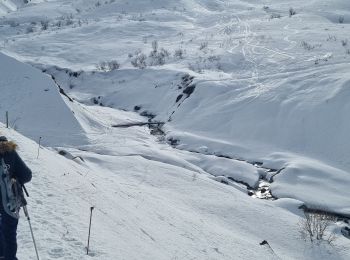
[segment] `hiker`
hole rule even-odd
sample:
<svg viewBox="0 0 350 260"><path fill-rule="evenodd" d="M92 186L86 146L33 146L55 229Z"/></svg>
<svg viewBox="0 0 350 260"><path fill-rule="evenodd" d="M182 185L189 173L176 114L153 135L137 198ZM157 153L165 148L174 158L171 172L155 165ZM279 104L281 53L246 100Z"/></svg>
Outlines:
<svg viewBox="0 0 350 260"><path fill-rule="evenodd" d="M22 185L30 181L32 177L32 173L31 171L22 160L17 153L16 150L17 145L13 141L8 141L6 137L0 135L0 167L5 168L11 177L11 182L16 182ZM0 259L9 260L19 260L16 258L17 248L17 234L18 216L15 216L8 214L9 211L6 212L3 199L1 195L3 192L0 185L0 212L1 216L0 225ZM2 178L0 181L2 181L4 177L0 176ZM4 170L0 172L4 174Z"/></svg>

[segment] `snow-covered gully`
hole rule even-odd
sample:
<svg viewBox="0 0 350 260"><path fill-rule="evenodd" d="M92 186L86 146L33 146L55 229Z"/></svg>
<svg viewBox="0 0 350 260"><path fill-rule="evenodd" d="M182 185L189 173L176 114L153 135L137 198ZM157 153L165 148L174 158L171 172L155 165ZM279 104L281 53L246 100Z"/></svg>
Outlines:
<svg viewBox="0 0 350 260"><path fill-rule="evenodd" d="M285 168L277 169L268 168L264 167L262 162L253 162L239 158L234 158L223 154L219 152L216 154L201 154L205 156L212 155L220 158L224 158L237 161L242 161L252 165L258 169L264 171L260 171L260 177L256 186L252 186L247 183L243 181L237 180L230 176L215 176L215 180L226 185L230 185L232 182L246 186L248 196L255 198L267 200L278 200L278 197L274 196L270 186L273 182L276 175L281 174L284 169ZM302 204L299 208L306 212L314 213L318 213L322 214L336 218L338 222L342 222L346 224L346 225L350 224L350 215L343 214L332 211L328 211L325 209L315 208L306 204ZM181 140L175 140L171 138L167 139L165 133L163 129L164 124L151 124L153 125L148 125L151 130L150 133L156 136L161 140L165 140L169 145L175 149L177 149L177 146L181 144ZM342 231L343 235L348 237L350 233L349 227L345 227ZM200 153L197 151L187 150L187 152L194 153ZM152 122L152 118L149 118L149 121Z"/></svg>

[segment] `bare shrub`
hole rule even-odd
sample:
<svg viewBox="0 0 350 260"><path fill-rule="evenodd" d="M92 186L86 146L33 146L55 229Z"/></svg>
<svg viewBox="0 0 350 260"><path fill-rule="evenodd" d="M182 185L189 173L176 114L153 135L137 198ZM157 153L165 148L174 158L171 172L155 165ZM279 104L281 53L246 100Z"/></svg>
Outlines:
<svg viewBox="0 0 350 260"><path fill-rule="evenodd" d="M34 26L31 25L26 28L26 32L27 34L35 32L34 31Z"/></svg>
<svg viewBox="0 0 350 260"><path fill-rule="evenodd" d="M203 50L207 48L208 46L208 42L206 41L201 43L200 44L199 50Z"/></svg>
<svg viewBox="0 0 350 260"><path fill-rule="evenodd" d="M296 15L296 13L295 9L291 8L289 10L289 17L291 17L295 15Z"/></svg>
<svg viewBox="0 0 350 260"><path fill-rule="evenodd" d="M332 224L336 222L337 218L333 215L329 214L324 211L312 210L313 211L308 210L303 212L305 217L302 219L299 224L300 229L300 233L303 239L308 240L313 243L318 242L327 241L330 245L336 239L334 232L328 232Z"/></svg>
<svg viewBox="0 0 350 260"><path fill-rule="evenodd" d="M68 14L70 15L64 16L59 17L57 22L54 25L57 27L69 26L74 24L74 18L73 14Z"/></svg>
<svg viewBox="0 0 350 260"><path fill-rule="evenodd" d="M305 48L304 49L309 51L315 48L315 46L310 44L305 41L302 41L301 43L301 47Z"/></svg>
<svg viewBox="0 0 350 260"><path fill-rule="evenodd" d="M146 68L147 66L146 62L147 56L140 51L138 51L138 53L137 51L133 57L132 56L131 63L132 65L137 68L142 69Z"/></svg>
<svg viewBox="0 0 350 260"><path fill-rule="evenodd" d="M63 24L62 20L60 20L56 22L55 25L55 26L59 28L63 26Z"/></svg>
<svg viewBox="0 0 350 260"><path fill-rule="evenodd" d="M69 17L67 17L66 22L66 26L73 25L74 23L73 19Z"/></svg>
<svg viewBox="0 0 350 260"><path fill-rule="evenodd" d="M222 70L223 68L221 62L220 64L221 59L220 56L216 55L211 55L207 57L203 57L199 56L195 63L189 63L189 69L198 73L203 73L205 69L206 70Z"/></svg>
<svg viewBox="0 0 350 260"><path fill-rule="evenodd" d="M98 64L96 66L97 69L104 72L108 72L116 70L120 68L120 64L116 60L113 60L109 61L106 62L106 61L101 62Z"/></svg>
<svg viewBox="0 0 350 260"><path fill-rule="evenodd" d="M343 47L346 47L348 44L348 40L346 39L341 41Z"/></svg>
<svg viewBox="0 0 350 260"><path fill-rule="evenodd" d="M43 30L47 30L49 25L49 22L45 20L43 20L40 22L41 26L42 31Z"/></svg>
<svg viewBox="0 0 350 260"><path fill-rule="evenodd" d="M270 19L280 19L281 17L281 15L279 14L273 13L275 14L271 14L270 16Z"/></svg>
<svg viewBox="0 0 350 260"><path fill-rule="evenodd" d="M328 35L327 41L337 41L337 37L334 35Z"/></svg>
<svg viewBox="0 0 350 260"><path fill-rule="evenodd" d="M179 59L184 59L184 57L185 51L183 49L179 48L178 50L177 48L174 52L174 58Z"/></svg>
<svg viewBox="0 0 350 260"><path fill-rule="evenodd" d="M345 20L345 17L343 16L339 16L338 21L340 24L343 24Z"/></svg>
<svg viewBox="0 0 350 260"><path fill-rule="evenodd" d="M158 51L158 42L159 41L156 40L152 41L151 46L152 44L152 50L150 54L150 58L151 57L155 56Z"/></svg>
<svg viewBox="0 0 350 260"><path fill-rule="evenodd" d="M152 42L152 50L149 55L150 59L150 65L152 66L164 65L166 61L166 57L167 59L170 55L170 53L166 50L163 48L162 47L159 51L158 48L159 46L157 41L156 40Z"/></svg>

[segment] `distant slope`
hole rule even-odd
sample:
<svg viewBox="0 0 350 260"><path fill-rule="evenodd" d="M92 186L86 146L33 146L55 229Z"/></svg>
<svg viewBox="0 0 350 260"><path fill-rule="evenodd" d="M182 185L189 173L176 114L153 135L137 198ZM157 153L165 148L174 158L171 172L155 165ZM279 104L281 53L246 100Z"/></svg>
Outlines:
<svg viewBox="0 0 350 260"><path fill-rule="evenodd" d="M40 71L28 65L19 62L5 55L0 53L0 94L1 98L0 109L0 121L5 123L5 112L9 111L9 125L29 137L38 140L39 136L43 137L43 143L50 145L57 145L67 143L76 143L74 135L81 135L82 129L65 102L69 102L66 97L60 95L58 88L50 77Z"/></svg>

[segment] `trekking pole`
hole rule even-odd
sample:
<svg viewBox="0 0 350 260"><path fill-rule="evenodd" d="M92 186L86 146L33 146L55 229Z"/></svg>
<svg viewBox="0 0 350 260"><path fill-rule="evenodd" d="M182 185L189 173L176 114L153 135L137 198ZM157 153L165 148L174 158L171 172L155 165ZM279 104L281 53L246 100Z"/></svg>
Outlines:
<svg viewBox="0 0 350 260"><path fill-rule="evenodd" d="M42 137L39 137L38 149L37 156L37 160L39 157L40 149L41 145L41 141Z"/></svg>
<svg viewBox="0 0 350 260"><path fill-rule="evenodd" d="M89 231L88 238L87 251L87 255L89 255L89 248L90 240L91 228L92 218L92 214L94 207L90 207L90 216Z"/></svg>
<svg viewBox="0 0 350 260"><path fill-rule="evenodd" d="M37 260L40 260L37 248L36 243L34 236L34 235L31 224L30 218L27 207L27 202L24 196L23 192L23 190L27 197L29 197L29 194L25 186L23 186L25 185L20 183L20 187L22 188L21 197L22 201L22 205L24 212L25 215L28 221L30 229L33 242L37 258Z"/></svg>
<svg viewBox="0 0 350 260"><path fill-rule="evenodd" d="M7 110L6 113L6 128L9 128L9 114Z"/></svg>
<svg viewBox="0 0 350 260"><path fill-rule="evenodd" d="M34 246L36 253L37 259L40 260L37 248L36 243L34 236L34 234L32 228L29 214L27 208L27 206L23 206L23 209L26 217L28 221L31 233L32 238L34 245Z"/></svg>

